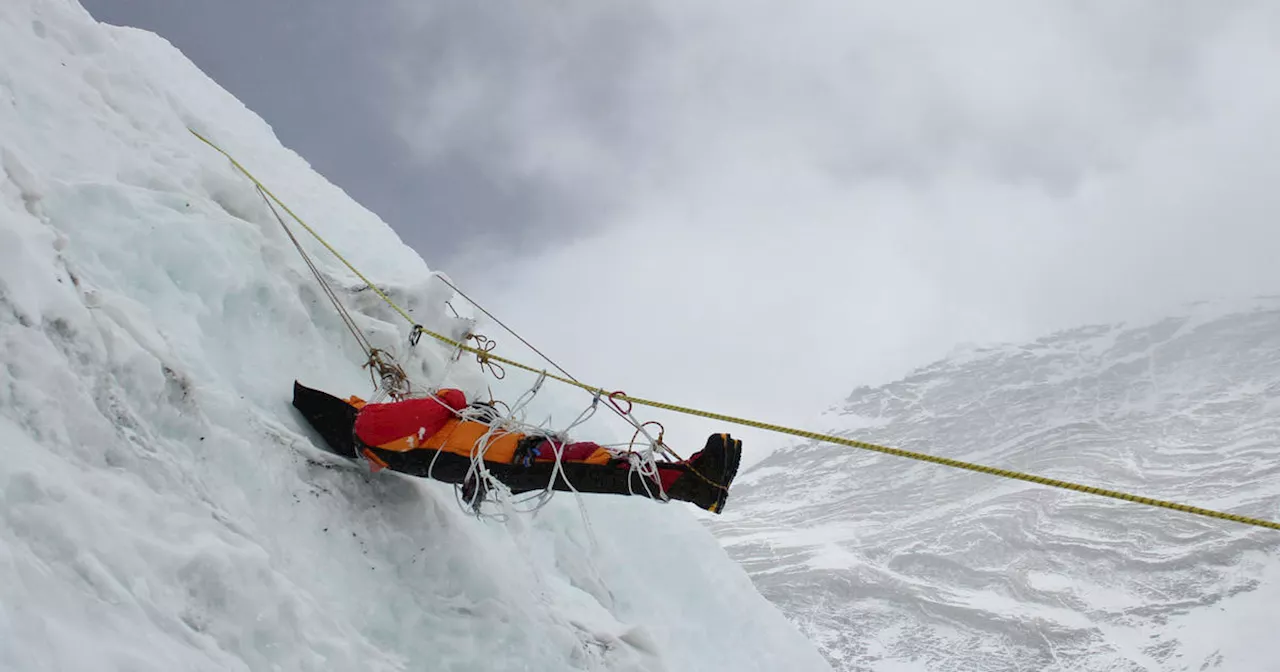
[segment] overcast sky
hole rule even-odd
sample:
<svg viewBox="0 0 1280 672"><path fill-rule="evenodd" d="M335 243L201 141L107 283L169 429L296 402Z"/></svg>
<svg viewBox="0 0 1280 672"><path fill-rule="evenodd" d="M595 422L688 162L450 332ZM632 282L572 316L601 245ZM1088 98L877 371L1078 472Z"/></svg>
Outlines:
<svg viewBox="0 0 1280 672"><path fill-rule="evenodd" d="M1053 329L1156 312L1182 301L1280 291L1280 3L1261 1L821 1L689 0L518 2L83 0L96 18L158 31L273 126L282 140L395 228L435 269L443 270L583 379L643 396L808 426L858 384L886 382L964 342L1031 339ZM687 438L718 429L704 422L674 421Z"/></svg>

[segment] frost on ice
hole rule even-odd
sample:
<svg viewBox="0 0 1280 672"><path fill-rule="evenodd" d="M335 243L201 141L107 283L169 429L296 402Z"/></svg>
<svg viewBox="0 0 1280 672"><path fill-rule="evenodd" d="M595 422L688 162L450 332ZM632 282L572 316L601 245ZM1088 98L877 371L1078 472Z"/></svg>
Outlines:
<svg viewBox="0 0 1280 672"><path fill-rule="evenodd" d="M756 592L748 579L686 510L640 499L559 496L536 517L514 516L506 524L469 518L456 505L451 487L387 474L371 475L318 459L289 403L292 380L355 394L369 387L360 352L248 182L186 131L189 126L219 141L427 326L452 334L457 328L443 310L444 287L389 228L279 145L270 128L161 39L146 32L98 25L76 3L11 0L0 10L0 668L30 670L343 670L460 669L773 670L828 669L813 647ZM335 261L316 257L376 344L405 354L401 325ZM410 360L417 373L438 375L449 354L425 347ZM461 371L449 382L470 392L482 389L483 378Z"/></svg>

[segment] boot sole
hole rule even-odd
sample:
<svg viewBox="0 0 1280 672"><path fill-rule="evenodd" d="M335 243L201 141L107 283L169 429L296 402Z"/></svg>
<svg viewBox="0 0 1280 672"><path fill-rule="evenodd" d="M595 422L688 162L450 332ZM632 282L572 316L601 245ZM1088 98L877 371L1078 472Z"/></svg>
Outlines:
<svg viewBox="0 0 1280 672"><path fill-rule="evenodd" d="M739 468L741 455L741 448L735 444L733 448L725 449L725 464L719 482L724 489L717 489L718 494L714 503L708 510L717 514L722 513L724 505L727 501L730 486Z"/></svg>

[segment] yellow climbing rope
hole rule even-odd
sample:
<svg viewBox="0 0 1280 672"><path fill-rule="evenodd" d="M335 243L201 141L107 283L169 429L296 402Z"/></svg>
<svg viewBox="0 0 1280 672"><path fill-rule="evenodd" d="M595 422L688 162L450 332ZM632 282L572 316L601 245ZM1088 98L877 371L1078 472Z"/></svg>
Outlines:
<svg viewBox="0 0 1280 672"><path fill-rule="evenodd" d="M414 335L427 335L454 348L474 354L482 365L498 362L550 378L612 400L623 400L630 403L759 429L824 442L1016 480L1114 499L1258 527L1280 530L1280 523L1086 485L911 451L889 447L842 437L803 430L631 396L587 385L575 379L559 376L492 353L489 348L472 347L426 329L360 272L228 153L194 130L189 129L195 136L230 160L232 164L292 217L374 291L392 308L411 324Z"/></svg>

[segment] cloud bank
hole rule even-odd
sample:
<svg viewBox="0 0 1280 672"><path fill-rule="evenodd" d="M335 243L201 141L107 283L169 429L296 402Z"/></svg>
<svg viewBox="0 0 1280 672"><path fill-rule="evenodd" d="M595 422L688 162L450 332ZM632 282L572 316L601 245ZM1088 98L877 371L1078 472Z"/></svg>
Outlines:
<svg viewBox="0 0 1280 672"><path fill-rule="evenodd" d="M621 380L649 394L786 419L834 402L854 384L892 378L964 341L1019 339L1087 321L1121 319L1188 300L1275 291L1280 137L1280 8L1270 3L1114 2L811 2L788 5L720 1L674 2L484 6L468 3L404 4L405 34L430 37L402 47L397 129L424 162L475 161L494 179L537 183L565 205L567 228L555 232L556 245L506 251L486 242L448 268L541 342L554 345L592 379ZM432 71L420 78L411 64L430 60Z"/></svg>

